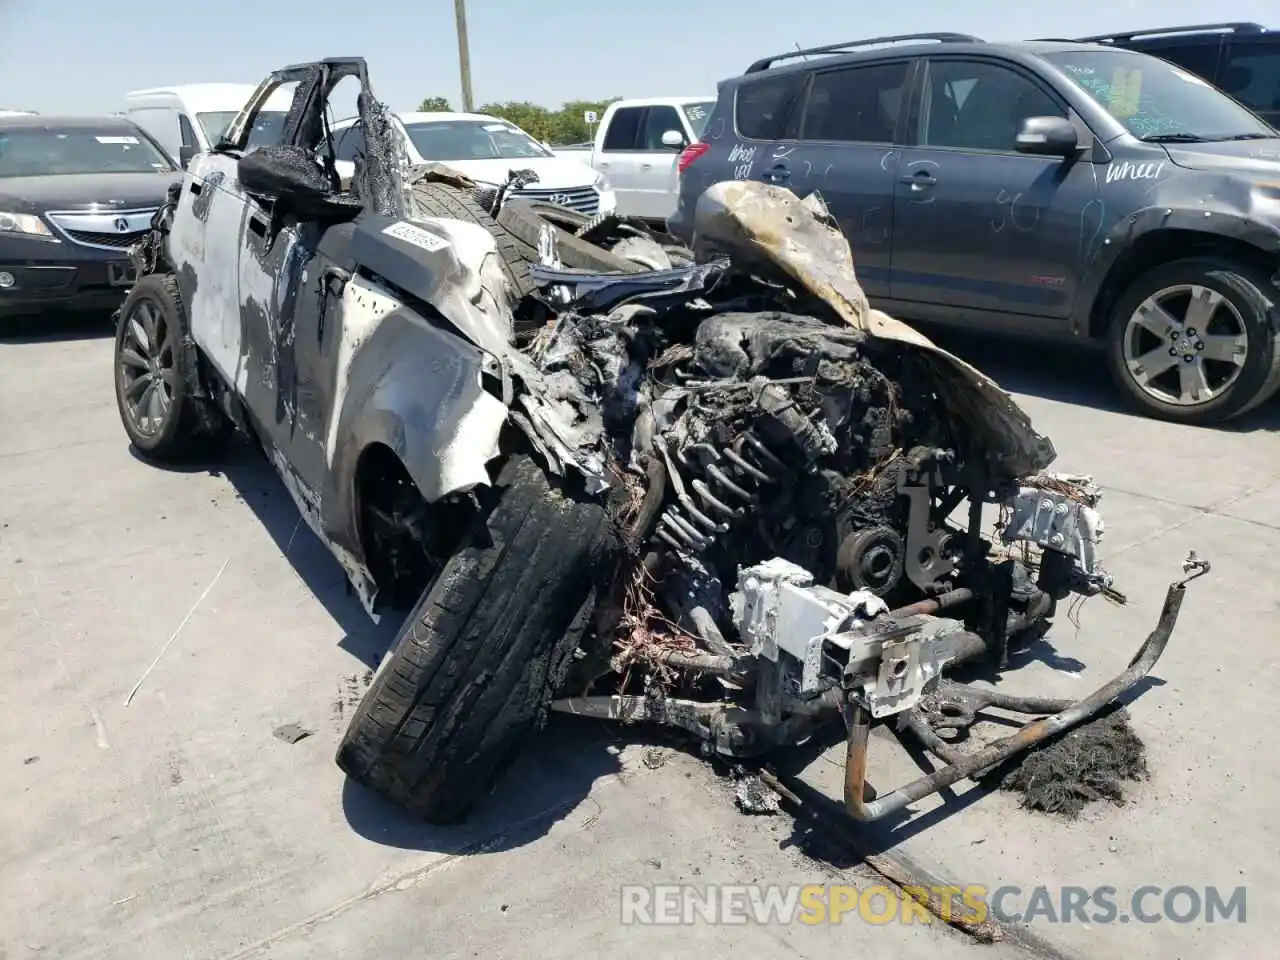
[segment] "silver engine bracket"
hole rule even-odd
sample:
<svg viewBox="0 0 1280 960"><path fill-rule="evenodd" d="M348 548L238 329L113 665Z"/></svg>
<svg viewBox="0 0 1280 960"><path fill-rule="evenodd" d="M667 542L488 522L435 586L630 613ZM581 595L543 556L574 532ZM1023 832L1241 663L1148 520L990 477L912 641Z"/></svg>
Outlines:
<svg viewBox="0 0 1280 960"><path fill-rule="evenodd" d="M739 571L739 588L730 599L736 626L754 656L798 669L800 697L812 697L838 685L864 705L878 719L913 707L952 656L952 636L965 630L961 622L927 615L891 616L884 601L867 591L843 594L815 583L806 569L779 557Z"/></svg>
<svg viewBox="0 0 1280 960"><path fill-rule="evenodd" d="M1023 485L1005 502L1009 510L1009 519L1000 537L1007 543L1025 542L1072 557L1081 580L1102 589L1110 587L1112 579L1102 568L1098 559L1097 548L1104 534L1104 523L1096 505L1102 496L1091 476L1047 475L1038 483Z"/></svg>

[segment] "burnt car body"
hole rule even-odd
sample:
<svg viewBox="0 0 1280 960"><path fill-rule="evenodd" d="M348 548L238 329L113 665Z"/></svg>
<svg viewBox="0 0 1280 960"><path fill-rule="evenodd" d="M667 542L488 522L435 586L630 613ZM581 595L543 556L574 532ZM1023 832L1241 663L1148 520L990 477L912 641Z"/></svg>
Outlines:
<svg viewBox="0 0 1280 960"><path fill-rule="evenodd" d="M668 724L695 734L710 752L746 759L788 747L842 714L850 726L850 811L873 820L1089 717L1145 675L1167 644L1184 585L1172 586L1163 620L1125 673L1079 704L1005 697L997 706L1051 715L970 756L929 741L931 724L964 696L973 716L982 703L941 676L948 663L981 658L999 669L1011 639L1046 627L1061 599L1112 591L1095 550L1103 529L1091 480L1045 474L1056 453L1012 399L983 374L865 302L847 245L819 198L749 182L713 184L699 204L693 251L618 217L578 218L486 195L490 218L465 180L437 167L411 171L360 60L331 60L284 69L265 80L217 150L197 158L136 257L142 274L120 314L114 376L123 425L136 448L158 460L206 451L235 424L259 440L310 525L335 554L372 616L386 595L414 606L341 743L337 763L350 775L438 823L463 819L549 710ZM933 778L867 804L862 785L870 720L900 715L948 762ZM322 117L326 97L342 77L357 77L367 153L344 193ZM281 144L244 148L257 109L283 81L298 83ZM982 534L983 507L1005 512L998 544Z"/></svg>
<svg viewBox="0 0 1280 960"><path fill-rule="evenodd" d="M0 316L38 312L50 308L69 310L110 310L119 306L134 278L127 250L148 232L153 215L163 205L168 187L178 179L178 168L155 142L129 121L119 118L24 115L0 118Z"/></svg>

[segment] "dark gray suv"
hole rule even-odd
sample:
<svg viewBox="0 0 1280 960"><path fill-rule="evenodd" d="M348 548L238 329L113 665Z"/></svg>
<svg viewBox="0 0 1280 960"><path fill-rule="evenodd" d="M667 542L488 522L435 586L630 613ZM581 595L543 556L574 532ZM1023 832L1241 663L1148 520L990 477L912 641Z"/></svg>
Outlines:
<svg viewBox="0 0 1280 960"><path fill-rule="evenodd" d="M1158 58L1113 47L1073 42L988 43L957 33L875 39L788 53L753 63L744 75L724 82L702 141L686 147L680 158L680 201L669 227L689 240L695 202L709 184L729 178L784 184L800 196L819 191L852 244L861 282L876 305L905 319L1105 344L1109 367L1122 392L1148 415L1197 425L1220 422L1264 402L1280 388L1277 285L1280 280L1280 135L1261 119L1199 77Z"/></svg>

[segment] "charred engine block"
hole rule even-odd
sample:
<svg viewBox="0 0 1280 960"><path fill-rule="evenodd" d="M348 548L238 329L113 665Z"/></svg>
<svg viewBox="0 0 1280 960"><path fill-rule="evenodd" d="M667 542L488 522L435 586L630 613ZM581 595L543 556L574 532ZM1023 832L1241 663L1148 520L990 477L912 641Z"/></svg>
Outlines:
<svg viewBox="0 0 1280 960"><path fill-rule="evenodd" d="M753 512L767 511L766 497L787 497L790 491L781 482L798 472L811 472L822 456L836 451L839 443L823 421L806 416L784 386L757 376L745 385L754 409L743 427L733 435L724 430L712 430L706 438L663 452L677 499L662 514L656 532L659 539L678 550L701 553ZM792 466L782 458L792 453ZM800 458L797 472L794 454Z"/></svg>

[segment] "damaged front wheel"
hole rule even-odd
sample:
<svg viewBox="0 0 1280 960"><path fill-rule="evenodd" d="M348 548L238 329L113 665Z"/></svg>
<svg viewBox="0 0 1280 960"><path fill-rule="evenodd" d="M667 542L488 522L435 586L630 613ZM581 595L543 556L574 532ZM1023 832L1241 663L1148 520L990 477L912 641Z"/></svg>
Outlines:
<svg viewBox="0 0 1280 960"><path fill-rule="evenodd" d="M517 456L508 463L496 483L494 507L476 526L470 543L452 557L409 615L389 657L361 703L339 747L337 763L349 776L437 824L459 822L492 788L529 733L543 720L555 688L562 682L584 624L605 539L606 520L602 504L578 499L554 487L535 461Z"/></svg>

